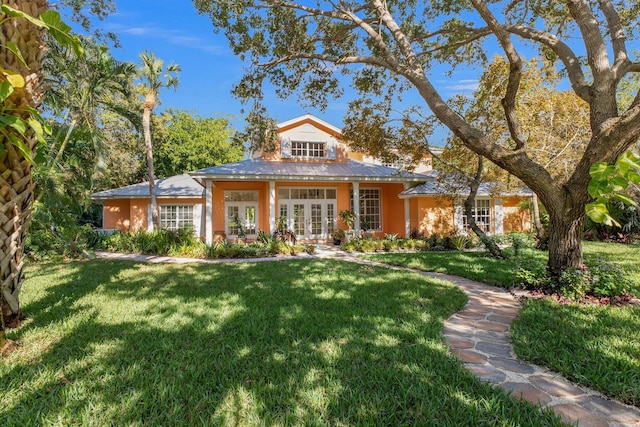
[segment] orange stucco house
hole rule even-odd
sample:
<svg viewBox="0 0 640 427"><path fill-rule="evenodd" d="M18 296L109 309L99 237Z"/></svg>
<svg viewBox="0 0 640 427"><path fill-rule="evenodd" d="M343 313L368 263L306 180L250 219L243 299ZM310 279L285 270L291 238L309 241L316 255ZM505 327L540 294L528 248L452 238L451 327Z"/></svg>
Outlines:
<svg viewBox="0 0 640 427"><path fill-rule="evenodd" d="M338 219L338 212L351 209L357 215L353 228L358 232L361 228L361 220L366 219L372 232L380 236L390 232L407 237L413 229L425 233L448 233L464 228L466 218L455 197L448 195L435 184L436 171L432 171L429 161L411 173L391 167L359 153L350 152L342 140L340 129L311 115L305 115L279 124L279 143L273 151L256 153L247 160L203 169L186 174L157 180L156 189L162 227L172 229L190 225L205 242L238 237L237 221L243 224L249 239L256 237L259 229L270 233L276 228L278 220L284 221L300 240L316 241L329 239L334 228L347 228ZM92 200L104 203L103 225L104 229L138 230L147 228L150 221L148 184L142 183L92 194ZM491 186L485 185L478 194L474 216L481 226L491 233L505 233L511 231L527 231L531 228L528 211L517 206L521 201L531 196L529 189L499 197L489 191Z"/></svg>

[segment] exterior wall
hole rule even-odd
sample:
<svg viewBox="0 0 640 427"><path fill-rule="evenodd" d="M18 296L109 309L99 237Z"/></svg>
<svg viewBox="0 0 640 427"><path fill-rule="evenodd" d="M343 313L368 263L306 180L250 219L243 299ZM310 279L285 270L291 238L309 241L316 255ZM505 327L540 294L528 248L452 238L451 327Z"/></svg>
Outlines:
<svg viewBox="0 0 640 427"><path fill-rule="evenodd" d="M450 234L455 232L454 211L454 207L453 200L441 197L419 197L410 199L410 222L412 232L415 228L419 232L427 236L435 233L442 234Z"/></svg>
<svg viewBox="0 0 640 427"><path fill-rule="evenodd" d="M119 229L123 231L129 231L136 232L142 230L146 230L148 226L148 212L150 201L149 197L142 199L120 199L108 200L104 202L104 207L103 228L110 229ZM205 204L205 198L157 198L158 205L169 204Z"/></svg>
<svg viewBox="0 0 640 427"><path fill-rule="evenodd" d="M118 229L122 231L128 231L130 227L130 201L127 199L118 199L114 200L108 200L104 202L103 213L103 228L108 229Z"/></svg>
<svg viewBox="0 0 640 427"><path fill-rule="evenodd" d="M428 236L433 233L448 234L455 232L456 230L454 218L454 205L452 200L438 197L417 197L410 199L410 213L411 229L416 229ZM522 197L506 197L502 198L503 208L503 233L516 232L531 232L531 222L529 210L518 207L520 202L527 199ZM491 208L491 233L495 232L496 227L495 199L492 198L490 202Z"/></svg>
<svg viewBox="0 0 640 427"><path fill-rule="evenodd" d="M131 221L131 231L137 231L148 228L148 206L150 202L149 197L144 199L131 199L130 203L131 203L130 215Z"/></svg>
<svg viewBox="0 0 640 427"><path fill-rule="evenodd" d="M531 232L532 229L530 212L529 209L519 207L519 205L522 201L529 200L529 198L521 197L503 197L504 227L504 233L515 232L513 231L524 232Z"/></svg>

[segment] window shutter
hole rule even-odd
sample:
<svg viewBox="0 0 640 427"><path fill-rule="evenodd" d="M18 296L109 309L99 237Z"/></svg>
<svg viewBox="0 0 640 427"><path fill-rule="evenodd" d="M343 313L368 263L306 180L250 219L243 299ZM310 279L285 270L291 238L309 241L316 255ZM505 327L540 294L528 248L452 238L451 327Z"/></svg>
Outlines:
<svg viewBox="0 0 640 427"><path fill-rule="evenodd" d="M464 230L464 223L463 219L464 213L464 207L460 205L456 204L454 208L454 222L456 229L461 231Z"/></svg>
<svg viewBox="0 0 640 427"><path fill-rule="evenodd" d="M327 158L333 160L337 159L336 158L337 146L336 140L332 138L327 141Z"/></svg>
<svg viewBox="0 0 640 427"><path fill-rule="evenodd" d="M193 226L196 237L204 237L202 234L202 204L196 204L194 205L193 206Z"/></svg>
<svg viewBox="0 0 640 427"><path fill-rule="evenodd" d="M291 142L290 138L281 138L281 157L284 158L291 158Z"/></svg>
<svg viewBox="0 0 640 427"><path fill-rule="evenodd" d="M503 222L504 218L503 207L503 203L501 199L497 198L494 201L494 208L495 234L503 234L504 232Z"/></svg>

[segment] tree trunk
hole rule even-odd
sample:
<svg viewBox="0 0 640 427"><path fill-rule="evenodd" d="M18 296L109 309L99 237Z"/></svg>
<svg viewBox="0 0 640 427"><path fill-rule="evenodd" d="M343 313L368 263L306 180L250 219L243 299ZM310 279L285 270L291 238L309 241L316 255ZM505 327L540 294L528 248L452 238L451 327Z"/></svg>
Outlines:
<svg viewBox="0 0 640 427"><path fill-rule="evenodd" d="M32 166L12 143L8 142L5 134L0 132L0 143L6 150L0 157L0 331L0 348L6 341L5 328L17 327L21 323L22 315L19 302L19 294L24 281L23 267L24 263L24 247L33 201ZM21 74L27 84L23 87L16 87L10 97L5 100L4 111L27 120L30 115L25 109L29 107L35 108L39 107L42 95L43 31L24 19L16 18L3 23L0 29L0 45L4 46L0 51L0 68ZM48 2L44 0L2 0L4 4L36 17L48 9ZM34 152L37 140L28 132L26 135L13 135L23 140L30 150ZM21 53L28 67L24 66L9 49L4 48L12 41Z"/></svg>
<svg viewBox="0 0 640 427"><path fill-rule="evenodd" d="M533 191L532 202L533 218L536 231L536 245L538 249L545 250L548 248L548 237L546 234L540 218L538 199L537 194Z"/></svg>
<svg viewBox="0 0 640 427"><path fill-rule="evenodd" d="M150 132L150 118L152 109L145 102L145 107L143 113L143 129L145 144L148 173L150 195L151 211L151 223L149 228L152 230L159 228L158 214L158 210L155 187L155 176L153 158L153 151Z"/></svg>
<svg viewBox="0 0 640 427"><path fill-rule="evenodd" d="M552 278L557 280L566 269L573 268L579 268L583 265L582 248L582 242L584 215L552 215L550 211L549 254L547 268L548 272ZM581 211L584 212L584 206Z"/></svg>

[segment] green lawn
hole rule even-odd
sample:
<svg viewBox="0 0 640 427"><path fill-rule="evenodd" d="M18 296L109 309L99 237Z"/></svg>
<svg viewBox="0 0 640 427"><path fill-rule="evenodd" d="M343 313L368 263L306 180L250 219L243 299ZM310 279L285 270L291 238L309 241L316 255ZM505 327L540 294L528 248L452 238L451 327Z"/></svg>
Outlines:
<svg viewBox="0 0 640 427"><path fill-rule="evenodd" d="M432 271L460 276L490 284L509 288L518 285L514 273L519 261L519 257L500 260L492 258L485 252L437 252L425 251L414 253L385 253L365 255L365 258L390 264L407 267L424 271ZM593 242L583 242L585 265L590 266L601 260L611 262L623 267L635 285L634 293L640 294L640 245L634 245ZM533 249L523 249L520 258L528 258L546 262L547 253Z"/></svg>
<svg viewBox="0 0 640 427"><path fill-rule="evenodd" d="M562 305L554 301L546 299L526 301L518 319L514 322L511 335L515 353L521 358L547 367L578 383L586 385L598 390L604 394L632 405L640 406L640 322L640 307L622 307L587 305Z"/></svg>
<svg viewBox="0 0 640 427"><path fill-rule="evenodd" d="M478 381L447 351L440 334L444 320L463 306L467 298L454 286L414 274L330 260L294 260L275 262L203 265L158 265L98 260L30 265L22 295L22 308L29 319L9 336L23 345L0 363L0 426L54 425L408 425L483 425L526 426L560 425L551 412L542 412L523 401L514 401L501 391Z"/></svg>
<svg viewBox="0 0 640 427"><path fill-rule="evenodd" d="M562 305L549 300L527 300L512 327L512 339L516 354L522 359L546 366L581 384L594 388L608 396L640 407L640 307L594 306ZM427 271L436 271L466 277L486 283L509 287L515 284L513 272L517 263L515 259L495 260L482 253L443 252L422 252L411 254L401 253L366 256L370 259ZM605 243L584 242L584 260L588 266L603 259L623 267L636 286L634 292L640 295L640 246ZM525 250L521 256L546 260L546 253L533 250Z"/></svg>

